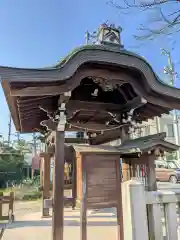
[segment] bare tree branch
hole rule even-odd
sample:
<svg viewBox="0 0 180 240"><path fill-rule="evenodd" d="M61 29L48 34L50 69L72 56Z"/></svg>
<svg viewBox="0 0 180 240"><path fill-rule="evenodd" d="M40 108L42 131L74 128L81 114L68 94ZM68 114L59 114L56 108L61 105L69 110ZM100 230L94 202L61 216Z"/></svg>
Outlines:
<svg viewBox="0 0 180 240"><path fill-rule="evenodd" d="M149 13L153 11L155 12L156 10L156 14L157 15L152 18L148 15L146 15L148 20L148 22L140 25L138 29L137 28L138 32L134 37L138 40L144 40L148 39L151 40L161 35L169 35L173 33L176 33L180 31L180 0L148 0L150 1L144 0L138 2L135 0L121 0L119 5L116 1L112 0L109 0L108 4L116 8L122 13L125 11L126 14L130 14L135 11L139 12L140 13L145 12Z"/></svg>

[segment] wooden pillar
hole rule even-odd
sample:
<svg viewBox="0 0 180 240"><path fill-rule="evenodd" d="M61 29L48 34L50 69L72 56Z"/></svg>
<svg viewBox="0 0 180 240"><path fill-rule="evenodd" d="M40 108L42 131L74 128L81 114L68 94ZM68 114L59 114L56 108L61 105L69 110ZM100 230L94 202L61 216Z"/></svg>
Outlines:
<svg viewBox="0 0 180 240"><path fill-rule="evenodd" d="M43 166L44 162L42 161L44 161L42 157L41 156L40 165L40 186L43 187Z"/></svg>
<svg viewBox="0 0 180 240"><path fill-rule="evenodd" d="M130 167L129 160L127 159L123 159L122 167L123 181L123 182L126 181L130 180Z"/></svg>
<svg viewBox="0 0 180 240"><path fill-rule="evenodd" d="M155 170L155 161L156 157L154 153L150 153L152 154L147 154L146 159L147 157L147 186L148 184L147 190L150 191L157 191L156 175ZM153 205L147 205L148 224L149 234L152 234L155 230L156 226L154 224L154 218L153 209Z"/></svg>
<svg viewBox="0 0 180 240"><path fill-rule="evenodd" d="M2 218L3 214L3 205L1 200L0 202L0 218ZM0 198L4 197L3 196L3 192L0 192Z"/></svg>
<svg viewBox="0 0 180 240"><path fill-rule="evenodd" d="M123 178L122 180L123 182L126 181L130 180L130 163L129 159L122 159L122 174ZM130 139L130 134L126 131L129 131L125 127L121 127L123 128L120 128L120 133L121 143L122 143L127 140Z"/></svg>
<svg viewBox="0 0 180 240"><path fill-rule="evenodd" d="M72 209L74 210L76 206L77 192L77 171L76 162L76 158L74 154L73 155L73 167L72 165L73 169L72 184L72 199L73 197Z"/></svg>
<svg viewBox="0 0 180 240"><path fill-rule="evenodd" d="M60 115L58 126L56 131L55 148L54 170L53 189L53 211L52 228L53 240L63 240L64 217L64 145L65 141L64 137L65 119L64 112L61 112Z"/></svg>
<svg viewBox="0 0 180 240"><path fill-rule="evenodd" d="M82 194L83 194L82 196L80 210L80 240L87 240L87 176L85 163L86 162L82 161Z"/></svg>
<svg viewBox="0 0 180 240"><path fill-rule="evenodd" d="M45 208L44 205L44 201L45 199L49 199L50 197L50 158L51 156L47 153L44 154L43 165L43 211L42 216L43 218L48 217L49 217L49 208Z"/></svg>
<svg viewBox="0 0 180 240"><path fill-rule="evenodd" d="M117 196L117 216L118 232L118 240L124 240L123 222L123 214L122 197L122 189L121 184L122 182L120 170L120 164L119 160L116 160L116 180Z"/></svg>
<svg viewBox="0 0 180 240"><path fill-rule="evenodd" d="M135 178L136 176L136 165L133 161L133 158L131 161L132 164L131 164L132 178Z"/></svg>
<svg viewBox="0 0 180 240"><path fill-rule="evenodd" d="M156 157L154 153L148 155L147 153L147 179L148 189L146 190L151 191L157 191L156 173L155 170L155 161Z"/></svg>

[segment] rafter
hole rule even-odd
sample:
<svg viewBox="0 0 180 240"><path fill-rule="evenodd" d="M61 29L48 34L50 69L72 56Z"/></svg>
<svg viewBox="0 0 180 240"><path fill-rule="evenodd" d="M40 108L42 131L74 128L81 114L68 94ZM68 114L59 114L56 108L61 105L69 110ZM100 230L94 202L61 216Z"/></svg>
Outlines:
<svg viewBox="0 0 180 240"><path fill-rule="evenodd" d="M137 108L145 104L142 98L142 97L137 96L139 97L136 97L132 100L128 101L126 104L122 105L110 103L94 102L90 102L75 100L69 100L69 101L66 106L67 109L70 110L84 110L103 111L116 112L118 113L131 110L133 108Z"/></svg>
<svg viewBox="0 0 180 240"><path fill-rule="evenodd" d="M62 94L64 91L61 86L41 86L39 87L27 87L23 88L16 90L18 89L12 89L11 92L11 96L19 96L23 97L28 96L42 96L44 95L49 96Z"/></svg>

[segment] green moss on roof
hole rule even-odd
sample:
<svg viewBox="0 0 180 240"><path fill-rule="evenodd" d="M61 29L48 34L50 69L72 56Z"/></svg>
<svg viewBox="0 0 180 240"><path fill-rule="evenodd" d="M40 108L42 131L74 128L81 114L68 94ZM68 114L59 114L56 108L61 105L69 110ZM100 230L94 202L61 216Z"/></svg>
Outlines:
<svg viewBox="0 0 180 240"><path fill-rule="evenodd" d="M174 88L174 87L166 83L158 77L158 76L154 71L152 68L152 67L144 58L137 54L129 51L125 49L121 49L117 50L118 49L113 49L113 48L106 45L98 45L92 44L94 45L84 45L76 48L71 51L68 55L57 62L54 66L54 68L61 68L71 59L80 52L86 50L99 50L111 52L115 52L121 54L123 54L135 57L140 59L146 63L149 66L156 78L161 84Z"/></svg>

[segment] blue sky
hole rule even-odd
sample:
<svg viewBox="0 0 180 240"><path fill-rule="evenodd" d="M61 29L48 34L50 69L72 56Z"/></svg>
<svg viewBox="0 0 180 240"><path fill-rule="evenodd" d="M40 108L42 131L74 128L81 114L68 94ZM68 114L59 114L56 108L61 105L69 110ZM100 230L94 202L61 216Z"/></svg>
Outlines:
<svg viewBox="0 0 180 240"><path fill-rule="evenodd" d="M171 39L163 38L159 40L148 42L146 44L138 43L133 39L132 34L134 34L139 23L145 21L145 15L136 14L130 15L122 15L115 9L107 5L106 0L78 0L74 1L70 0L63 1L55 0L0 0L0 65L6 66L27 67L41 67L53 65L75 47L85 43L85 33L88 29L91 32L97 29L100 24L108 20L110 23L114 23L123 27L122 38L124 46L129 50L134 51L142 55L150 62L157 73L162 75L163 67L166 63L167 59L160 55L160 47L171 47ZM9 112L7 107L2 89L0 89L0 132L7 138L8 118ZM178 69L178 60L179 50L171 52L176 64Z"/></svg>

